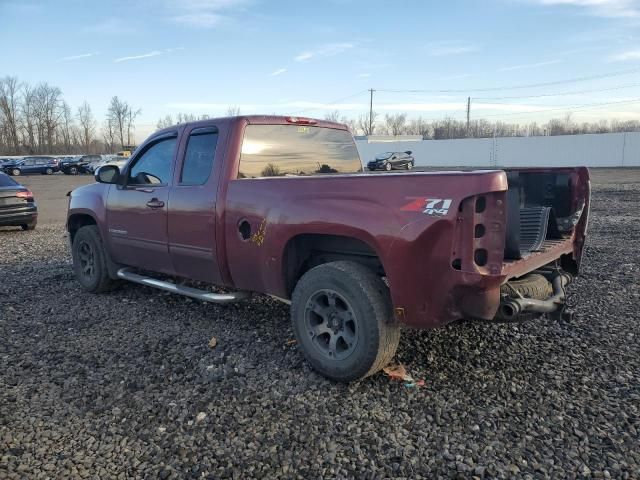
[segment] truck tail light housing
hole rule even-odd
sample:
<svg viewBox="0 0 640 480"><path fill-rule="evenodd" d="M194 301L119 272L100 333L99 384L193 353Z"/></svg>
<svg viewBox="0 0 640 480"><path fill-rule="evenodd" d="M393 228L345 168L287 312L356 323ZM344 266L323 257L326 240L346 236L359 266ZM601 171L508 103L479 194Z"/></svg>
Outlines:
<svg viewBox="0 0 640 480"><path fill-rule="evenodd" d="M287 116L285 119L288 123L296 124L301 125L314 125L318 122L314 119L302 117Z"/></svg>
<svg viewBox="0 0 640 480"><path fill-rule="evenodd" d="M500 275L504 254L506 211L504 200L505 192L489 192L466 198L459 205L456 221L456 228L451 258L451 266L454 270L458 270L486 275Z"/></svg>

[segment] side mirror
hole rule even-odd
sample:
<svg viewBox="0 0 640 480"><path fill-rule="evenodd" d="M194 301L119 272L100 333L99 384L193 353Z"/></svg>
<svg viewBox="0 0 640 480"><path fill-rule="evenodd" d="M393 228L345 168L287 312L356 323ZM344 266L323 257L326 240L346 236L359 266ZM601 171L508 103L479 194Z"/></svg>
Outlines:
<svg viewBox="0 0 640 480"><path fill-rule="evenodd" d="M120 172L118 167L114 165L104 165L96 169L94 175L96 182L108 184L114 184L118 183L120 176Z"/></svg>
<svg viewBox="0 0 640 480"><path fill-rule="evenodd" d="M412 151L405 151L404 153L408 154L406 155L411 155L412 153Z"/></svg>

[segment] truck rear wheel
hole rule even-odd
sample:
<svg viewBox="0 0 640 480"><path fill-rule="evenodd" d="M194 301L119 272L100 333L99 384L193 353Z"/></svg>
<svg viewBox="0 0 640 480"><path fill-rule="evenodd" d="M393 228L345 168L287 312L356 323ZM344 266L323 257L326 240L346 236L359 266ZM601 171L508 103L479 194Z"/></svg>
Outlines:
<svg viewBox="0 0 640 480"><path fill-rule="evenodd" d="M100 293L108 291L112 289L114 285L113 281L109 276L104 248L100 234L97 226L93 225L89 225L80 228L76 233L73 240L72 249L73 270L78 281L85 290L92 293Z"/></svg>
<svg viewBox="0 0 640 480"><path fill-rule="evenodd" d="M364 378L378 371L389 363L396 351L400 337L400 328L392 323L392 306L388 288L378 276L368 268L354 262L339 261L320 265L306 272L297 284L293 294L291 312L294 333L300 349L313 368L326 377L341 382L348 382Z"/></svg>

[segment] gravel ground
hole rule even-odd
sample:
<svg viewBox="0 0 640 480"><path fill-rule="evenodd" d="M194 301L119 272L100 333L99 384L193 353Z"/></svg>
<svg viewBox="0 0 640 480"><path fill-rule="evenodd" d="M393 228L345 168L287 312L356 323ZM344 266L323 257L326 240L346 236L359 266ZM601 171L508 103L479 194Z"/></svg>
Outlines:
<svg viewBox="0 0 640 480"><path fill-rule="evenodd" d="M624 184L604 181L595 185L589 243L582 275L571 288L574 319L569 322L540 321L517 326L460 324L429 332L405 332L397 357L426 387L410 389L379 374L352 386L336 385L313 373L292 344L287 306L263 296L235 306L214 306L127 283L113 293L98 296L82 293L73 278L62 225L46 225L31 232L0 230L0 478L336 478L354 477L365 478L640 478L640 287L638 248L640 244L640 174L623 175ZM215 349L207 346L212 335L219 341Z"/></svg>

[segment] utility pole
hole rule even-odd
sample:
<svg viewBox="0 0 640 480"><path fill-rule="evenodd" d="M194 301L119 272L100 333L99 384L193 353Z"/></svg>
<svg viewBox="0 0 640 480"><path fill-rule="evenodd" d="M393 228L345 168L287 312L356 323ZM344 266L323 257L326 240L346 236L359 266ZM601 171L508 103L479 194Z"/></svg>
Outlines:
<svg viewBox="0 0 640 480"><path fill-rule="evenodd" d="M470 113L471 103L471 99L472 98L468 97L467 104L467 111L466 116L467 122L466 127L467 133L467 137L469 136L470 124Z"/></svg>
<svg viewBox="0 0 640 480"><path fill-rule="evenodd" d="M373 107L372 109L373 103L373 94L375 90L373 89L369 89L370 93L370 108L369 127L369 135L372 135L373 131L372 132L373 116L372 118L373 112Z"/></svg>

